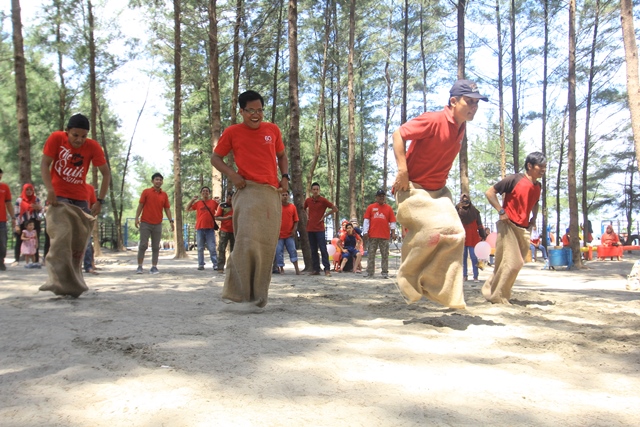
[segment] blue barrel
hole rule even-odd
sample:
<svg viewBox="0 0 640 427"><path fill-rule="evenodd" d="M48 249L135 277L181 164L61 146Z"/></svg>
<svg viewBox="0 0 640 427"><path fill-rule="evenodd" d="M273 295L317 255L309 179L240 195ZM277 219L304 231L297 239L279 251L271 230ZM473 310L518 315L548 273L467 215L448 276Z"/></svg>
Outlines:
<svg viewBox="0 0 640 427"><path fill-rule="evenodd" d="M549 266L563 266L568 265L566 255L567 251L560 249L549 249Z"/></svg>

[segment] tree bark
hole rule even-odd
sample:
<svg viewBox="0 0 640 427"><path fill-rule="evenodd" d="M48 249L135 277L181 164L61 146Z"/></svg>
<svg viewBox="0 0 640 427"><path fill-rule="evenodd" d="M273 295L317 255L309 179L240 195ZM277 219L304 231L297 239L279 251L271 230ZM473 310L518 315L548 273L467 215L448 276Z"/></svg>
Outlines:
<svg viewBox="0 0 640 427"><path fill-rule="evenodd" d="M349 204L350 218L356 218L356 176L355 153L355 102L354 79L355 33L355 0L350 0L349 27L349 37L348 76L348 158L349 180Z"/></svg>
<svg viewBox="0 0 640 427"><path fill-rule="evenodd" d="M547 110L548 67L549 41L549 0L544 0L544 32L543 55L543 72L542 105L542 123L541 150L544 156L547 157L546 138ZM542 217L541 244L546 246L548 231L547 232L548 217L547 194L547 177L545 173L542 178Z"/></svg>
<svg viewBox="0 0 640 427"><path fill-rule="evenodd" d="M300 111L298 91L298 51L297 28L297 0L289 0L288 15L289 72L289 91L290 119L289 138L291 157L290 162L292 178L291 184L293 193L293 197L299 218L298 228L300 236L300 244L302 251L305 267L304 271L310 271L312 267L311 258L311 253L308 236L306 231L308 219L303 207L305 198L302 179L303 175L300 141Z"/></svg>
<svg viewBox="0 0 640 427"><path fill-rule="evenodd" d="M511 60L512 82L511 86L512 92L512 140L513 152L514 172L517 173L520 171L519 166L519 138L520 126L518 104L518 100L517 81L518 83L517 66L516 39L515 19L516 21L516 9L515 0L511 0L510 21L511 53Z"/></svg>
<svg viewBox="0 0 640 427"><path fill-rule="evenodd" d="M466 0L459 0L457 4L457 79L465 79L465 60L466 56L465 51L465 16ZM469 194L468 158L468 142L466 132L461 142L461 147L459 155L459 165L461 193L464 194Z"/></svg>
<svg viewBox="0 0 640 427"><path fill-rule="evenodd" d="M576 28L575 24L576 8L576 0L569 0L569 50L568 73L568 96L569 118L568 141L568 188L569 204L571 248L573 252L573 261L575 266L581 266L578 217L578 207L576 181L576 143L577 121L576 88Z"/></svg>
<svg viewBox="0 0 640 427"><path fill-rule="evenodd" d="M625 53L626 62L627 90L628 100L637 164L640 169L640 87L638 67L638 52L633 19L633 4L632 0L621 0L620 4L621 10L621 23Z"/></svg>
<svg viewBox="0 0 640 427"><path fill-rule="evenodd" d="M405 0L403 12L404 18L403 47L403 65L402 92L401 115L401 124L406 123L407 119L407 97L408 75L408 41L409 27L408 23L409 17L408 18L409 10L409 0Z"/></svg>
<svg viewBox="0 0 640 427"><path fill-rule="evenodd" d="M181 172L181 118L182 96L181 90L182 80L181 53L181 0L173 0L174 12L174 104L173 127L173 161L174 183L174 208L175 228L174 232L175 250L174 258L181 259L187 257L182 229L183 227L183 210L182 195Z"/></svg>
<svg viewBox="0 0 640 427"><path fill-rule="evenodd" d="M19 168L19 178L21 184L31 183L31 158L30 149L31 145L29 129L28 112L27 87L27 82L22 31L21 13L21 9L19 0L12 0L12 16L14 59L14 67L16 90L16 101L19 148L18 146Z"/></svg>
<svg viewBox="0 0 640 427"><path fill-rule="evenodd" d="M217 0L209 0L208 7L208 55L209 87L211 103L211 119L210 123L211 145L212 152L218 143L222 131L221 114L221 106L219 80L220 74L219 60L218 37ZM211 178L212 190L212 195L218 195L223 201L225 198L222 186L222 174L215 168L211 168L212 172Z"/></svg>
<svg viewBox="0 0 640 427"><path fill-rule="evenodd" d="M505 132L504 109L504 75L503 57L504 51L501 25L500 0L496 0L496 14L497 32L498 54L498 79L499 101L499 129L500 151L500 164L501 178L504 179L506 175L506 151Z"/></svg>

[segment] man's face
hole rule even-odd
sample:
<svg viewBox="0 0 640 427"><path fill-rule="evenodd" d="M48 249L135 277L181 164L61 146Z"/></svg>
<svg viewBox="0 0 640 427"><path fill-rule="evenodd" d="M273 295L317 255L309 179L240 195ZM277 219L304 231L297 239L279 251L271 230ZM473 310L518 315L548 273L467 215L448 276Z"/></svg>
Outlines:
<svg viewBox="0 0 640 427"><path fill-rule="evenodd" d="M264 113L262 104L260 100L248 101L245 108L241 108L240 112L243 118L243 123L247 126L252 129L258 129L263 119L263 115Z"/></svg>
<svg viewBox="0 0 640 427"><path fill-rule="evenodd" d="M286 205L289 204L289 193L283 192L281 195L281 199L282 205Z"/></svg>
<svg viewBox="0 0 640 427"><path fill-rule="evenodd" d="M311 190L312 198L313 196L315 198L319 196L320 191L320 187L318 186L312 186Z"/></svg>
<svg viewBox="0 0 640 427"><path fill-rule="evenodd" d="M205 188L201 189L201 195L204 200L208 200L210 197L210 191L208 188Z"/></svg>
<svg viewBox="0 0 640 427"><path fill-rule="evenodd" d="M231 204L233 195L231 194L227 194L226 199L226 203Z"/></svg>
<svg viewBox="0 0 640 427"><path fill-rule="evenodd" d="M153 185L154 188L159 189L160 189L163 183L163 178L159 177L155 177L152 181Z"/></svg>
<svg viewBox="0 0 640 427"><path fill-rule="evenodd" d="M454 97L450 98L450 103L453 109L453 115L457 123L461 124L467 121L472 121L478 109L480 99L471 98L467 96L462 96L459 101Z"/></svg>
<svg viewBox="0 0 640 427"><path fill-rule="evenodd" d="M71 128L66 131L68 138L69 143L75 148L79 148L83 145L87 138L88 130L79 128Z"/></svg>
<svg viewBox="0 0 640 427"><path fill-rule="evenodd" d="M376 198L376 202L382 205L383 204L385 203L385 195L377 195Z"/></svg>
<svg viewBox="0 0 640 427"><path fill-rule="evenodd" d="M534 181L536 181L542 177L546 172L546 163L544 164L540 164L532 166L529 170L529 174Z"/></svg>

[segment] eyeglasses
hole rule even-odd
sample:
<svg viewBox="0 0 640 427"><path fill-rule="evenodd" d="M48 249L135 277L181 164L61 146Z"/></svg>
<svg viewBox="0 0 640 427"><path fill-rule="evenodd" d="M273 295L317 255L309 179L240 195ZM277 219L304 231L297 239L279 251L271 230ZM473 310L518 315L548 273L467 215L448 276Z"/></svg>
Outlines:
<svg viewBox="0 0 640 427"><path fill-rule="evenodd" d="M251 115L256 114L262 114L264 113L264 109L257 109L247 108L242 110L244 111Z"/></svg>

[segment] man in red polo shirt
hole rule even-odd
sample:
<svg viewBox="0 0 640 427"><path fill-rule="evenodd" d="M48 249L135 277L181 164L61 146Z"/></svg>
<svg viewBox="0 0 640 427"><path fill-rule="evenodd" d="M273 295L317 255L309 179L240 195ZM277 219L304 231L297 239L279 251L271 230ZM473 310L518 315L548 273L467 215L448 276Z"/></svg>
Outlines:
<svg viewBox="0 0 640 427"><path fill-rule="evenodd" d="M373 277L375 269L375 258L377 250L380 249L381 257L381 274L384 279L388 279L388 267L389 241L391 237L395 238L396 218L392 208L385 201L387 193L383 190L378 190L376 194L376 202L368 206L364 216L363 232L364 238L368 237L368 247L367 272L365 277Z"/></svg>
<svg viewBox="0 0 640 427"><path fill-rule="evenodd" d="M140 231L140 239L137 259L138 261L137 274L142 274L143 270L142 266L145 253L148 247L149 236L151 237L152 247L152 266L148 273L153 274L158 274L157 264L159 257L160 242L162 234L163 208L170 223L172 233L174 230L174 221L171 216L169 200L166 192L161 189L163 182L163 176L157 172L152 175L152 187L144 190L141 195L135 217L135 225Z"/></svg>
<svg viewBox="0 0 640 427"><path fill-rule="evenodd" d="M320 259L318 255L318 248L322 256L322 261L325 276L330 276L330 267L326 242L326 237L324 220L329 216L338 212L338 208L324 197L320 196L320 183L314 182L311 187L312 196L306 199L303 206L307 215L308 220L307 225L307 231L311 248L312 264L313 271L309 275L320 275ZM332 210L327 212L327 208Z"/></svg>
<svg viewBox="0 0 640 427"><path fill-rule="evenodd" d="M442 111L425 113L402 125L393 135L393 147L398 169L394 187L398 208L398 220L406 231L402 248L402 262L397 275L397 286L408 303L416 302L424 296L443 305L453 308L465 308L462 283L462 259L464 247L464 231L454 206L452 196L446 185L449 172L460 149L466 128L466 122L473 120L480 100L488 101L487 97L480 94L475 83L468 80L457 80L452 87L448 105ZM407 151L406 144L409 139L411 143Z"/></svg>

